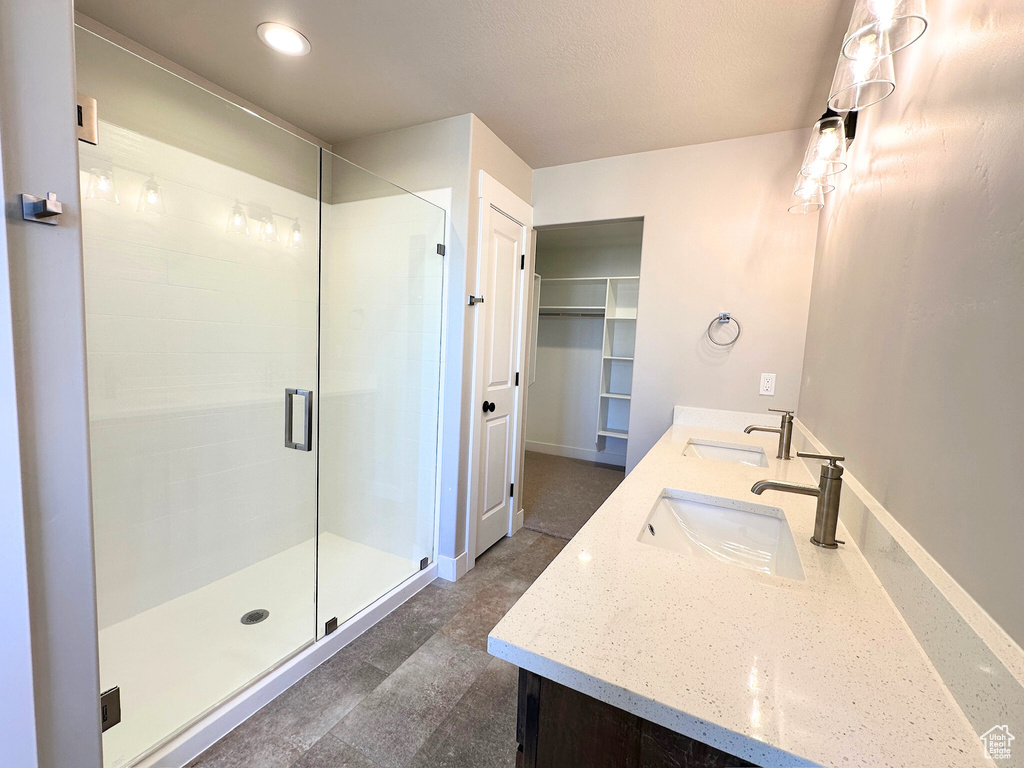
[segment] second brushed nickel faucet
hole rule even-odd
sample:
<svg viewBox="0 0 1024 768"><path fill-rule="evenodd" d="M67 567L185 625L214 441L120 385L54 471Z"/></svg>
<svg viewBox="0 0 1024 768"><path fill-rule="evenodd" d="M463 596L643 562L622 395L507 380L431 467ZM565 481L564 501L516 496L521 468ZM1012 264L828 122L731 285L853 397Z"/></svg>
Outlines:
<svg viewBox="0 0 1024 768"><path fill-rule="evenodd" d="M794 411L790 410L772 409L767 409L771 412L782 414L780 427L773 427L754 425L747 426L743 431L748 434L756 431L778 433L779 435L779 447L776 459L791 460L791 447L793 423L793 415Z"/></svg>
<svg viewBox="0 0 1024 768"><path fill-rule="evenodd" d="M799 484L782 481L765 480L755 483L750 490L758 496L766 490L774 490L816 496L817 504L814 531L811 542L817 546L835 550L840 543L846 543L836 539L842 483L843 468L837 463L846 459L841 456L798 452L797 457L819 459L828 462L821 467L819 486Z"/></svg>

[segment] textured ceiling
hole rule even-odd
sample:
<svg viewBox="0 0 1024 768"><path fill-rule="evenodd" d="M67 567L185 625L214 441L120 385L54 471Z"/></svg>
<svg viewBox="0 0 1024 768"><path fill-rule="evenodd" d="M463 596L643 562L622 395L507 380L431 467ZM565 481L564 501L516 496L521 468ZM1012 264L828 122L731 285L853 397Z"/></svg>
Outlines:
<svg viewBox="0 0 1024 768"><path fill-rule="evenodd" d="M822 110L852 0L266 0L77 0L75 9L332 144L473 111L533 168L609 156L810 126ZM287 58L268 49L256 38L255 27L262 21L279 21L301 30L313 43L310 56Z"/></svg>

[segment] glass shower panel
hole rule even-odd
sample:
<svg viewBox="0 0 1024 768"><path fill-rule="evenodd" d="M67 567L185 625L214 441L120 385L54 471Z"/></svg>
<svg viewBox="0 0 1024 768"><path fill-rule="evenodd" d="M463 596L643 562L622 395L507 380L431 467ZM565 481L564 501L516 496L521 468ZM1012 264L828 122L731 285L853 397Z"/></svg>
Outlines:
<svg viewBox="0 0 1024 768"><path fill-rule="evenodd" d="M318 598L318 637L329 620L345 621L432 561L434 555L442 305L443 259L436 246L444 241L445 211L325 151L323 155L320 350Z"/></svg>
<svg viewBox="0 0 1024 768"><path fill-rule="evenodd" d="M99 100L99 146L80 145L90 423L98 603L101 687L120 689L122 721L103 734L106 767L127 765L315 639L316 454L301 392L292 398L292 444L309 444L310 451L285 447L286 389L316 389L320 149L82 29L77 31L79 90Z"/></svg>

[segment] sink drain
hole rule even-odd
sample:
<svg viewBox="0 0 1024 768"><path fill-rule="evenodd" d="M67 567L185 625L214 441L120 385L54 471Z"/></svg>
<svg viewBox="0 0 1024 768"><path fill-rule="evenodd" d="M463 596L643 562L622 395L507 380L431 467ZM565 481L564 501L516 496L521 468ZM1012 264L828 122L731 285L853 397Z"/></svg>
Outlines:
<svg viewBox="0 0 1024 768"><path fill-rule="evenodd" d="M248 612L243 615L240 620L243 625L251 625L259 623L265 620L269 615L269 611L264 609L256 609Z"/></svg>
<svg viewBox="0 0 1024 768"><path fill-rule="evenodd" d="M655 534L655 530L652 524L648 523L648 528L651 535L654 536Z"/></svg>

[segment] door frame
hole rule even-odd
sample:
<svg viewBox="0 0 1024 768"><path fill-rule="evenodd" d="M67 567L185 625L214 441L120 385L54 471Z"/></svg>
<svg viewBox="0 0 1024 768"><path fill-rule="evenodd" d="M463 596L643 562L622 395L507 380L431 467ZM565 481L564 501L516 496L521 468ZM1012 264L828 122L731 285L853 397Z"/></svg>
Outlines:
<svg viewBox="0 0 1024 768"><path fill-rule="evenodd" d="M516 360L521 383L516 388L513 416L513 464L511 474L515 489L510 507L507 535L512 535L523 526L522 488L525 447L525 419L529 372L527 368L530 306L532 297L534 256L533 208L486 172L480 169L478 189L479 207L475 272L473 280L474 293L480 293L481 264L488 251L486 241L489 218L492 210L511 219L522 228L525 266L520 272L521 286L516 325ZM477 457L482 419L482 415L475 406L483 389L483 318L477 312L473 319L472 386L469 398L462 401L469 404L470 418L467 458L469 484L467 506L466 540L467 570L474 566L476 557L476 539L480 508L480 481Z"/></svg>

